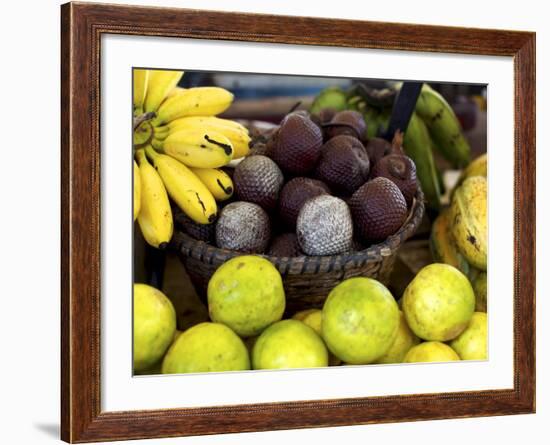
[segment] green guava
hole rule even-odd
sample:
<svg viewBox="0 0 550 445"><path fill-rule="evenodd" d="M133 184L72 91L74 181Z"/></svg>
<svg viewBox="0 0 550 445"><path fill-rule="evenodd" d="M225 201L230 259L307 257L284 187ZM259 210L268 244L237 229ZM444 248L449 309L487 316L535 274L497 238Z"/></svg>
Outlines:
<svg viewBox="0 0 550 445"><path fill-rule="evenodd" d="M253 369L270 369L303 368L324 367L328 366L328 352L323 341L313 328L298 320L290 319L277 322L268 327L259 337L254 345L252 355Z"/></svg>
<svg viewBox="0 0 550 445"><path fill-rule="evenodd" d="M450 346L455 350L462 360L487 360L487 327L487 314L483 312L475 312L472 317L468 327L456 338L450 342Z"/></svg>
<svg viewBox="0 0 550 445"><path fill-rule="evenodd" d="M160 291L150 286L143 284L134 284L133 307L134 314L133 321L133 366L136 373L149 369L162 358L173 339L176 328L176 313L171 301Z"/></svg>
<svg viewBox="0 0 550 445"><path fill-rule="evenodd" d="M241 339L229 328L223 324L208 322L204 322L191 327L178 336L166 354L162 364L162 374L183 373L216 372L246 370L250 369L250 362L247 348Z"/></svg>
<svg viewBox="0 0 550 445"><path fill-rule="evenodd" d="M400 310L400 321L396 337L393 343L387 351L387 352L377 359L374 363L382 364L401 363L409 350L420 342L420 340L412 331L407 324L404 314Z"/></svg>
<svg viewBox="0 0 550 445"><path fill-rule="evenodd" d="M394 341L397 334L399 323L399 309L392 295L384 285L373 279L362 277L348 279L336 286L329 294L322 311L322 336L331 352L343 361L349 364L365 364L373 362L386 353Z"/></svg>
<svg viewBox="0 0 550 445"><path fill-rule="evenodd" d="M403 363L428 362L438 362L457 361L461 359L454 350L449 346L443 343L436 341L427 341L429 342L424 342L412 347L404 357Z"/></svg>
<svg viewBox="0 0 550 445"><path fill-rule="evenodd" d="M272 263L262 257L250 255L236 257L226 262L218 268L209 281L207 293L209 314L212 321L222 323L228 326L242 337L258 335L269 325L281 319L285 308L285 297L281 275Z"/></svg>
<svg viewBox="0 0 550 445"><path fill-rule="evenodd" d="M457 269L450 265L439 263L433 263L421 269L405 290L403 297L403 311L408 325L417 336L424 340L437 341L448 341L458 336L467 326L474 312L475 304L475 296L471 285L467 277Z"/></svg>
<svg viewBox="0 0 550 445"><path fill-rule="evenodd" d="M322 320L322 311L319 309L308 309L297 312L292 318L301 321L315 330L316 333L320 336L322 336L321 326ZM341 364L341 360L329 351L329 366L336 366Z"/></svg>

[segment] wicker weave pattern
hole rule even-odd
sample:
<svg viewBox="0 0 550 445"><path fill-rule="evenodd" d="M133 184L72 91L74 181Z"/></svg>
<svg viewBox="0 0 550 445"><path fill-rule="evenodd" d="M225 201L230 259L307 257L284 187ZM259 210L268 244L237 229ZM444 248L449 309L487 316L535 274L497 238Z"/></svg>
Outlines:
<svg viewBox="0 0 550 445"><path fill-rule="evenodd" d="M291 258L261 255L269 260L277 267L283 278L287 303L287 313L291 313L304 309L321 307L329 292L341 281L347 278L359 276L372 277L387 285L396 257L397 251L404 241L413 235L421 222L424 212L424 197L420 188L417 193L407 220L399 230L383 242L372 246L362 251L332 256L303 256ZM201 241L196 240L181 232L176 232L171 245L175 247L199 295L205 300L208 281L217 268L226 261L243 253L218 248Z"/></svg>

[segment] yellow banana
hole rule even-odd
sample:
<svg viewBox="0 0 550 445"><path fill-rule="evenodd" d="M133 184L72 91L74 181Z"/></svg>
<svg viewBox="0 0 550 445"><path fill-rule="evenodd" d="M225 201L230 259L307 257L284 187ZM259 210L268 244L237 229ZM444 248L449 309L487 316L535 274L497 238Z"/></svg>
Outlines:
<svg viewBox="0 0 550 445"><path fill-rule="evenodd" d="M487 177L487 153L479 156L470 163L463 171L457 183L457 188L466 178L474 176L480 176Z"/></svg>
<svg viewBox="0 0 550 445"><path fill-rule="evenodd" d="M249 152L249 147L251 140L247 129L242 125L234 121L211 116L191 116L178 119L171 122L166 125L171 132L182 130L195 130L214 131L222 134L230 140L234 150L233 159L237 159L246 156ZM157 127L162 129L166 127Z"/></svg>
<svg viewBox="0 0 550 445"><path fill-rule="evenodd" d="M145 155L144 149L139 149L136 153L138 163L141 182L141 208L137 219L143 235L147 243L156 248L164 248L171 239L173 232L173 221L171 209L166 189L160 176L155 169L148 162Z"/></svg>
<svg viewBox="0 0 550 445"><path fill-rule="evenodd" d="M133 97L134 115L141 115L143 112L143 106L146 94L148 82L149 74L149 70L139 69L133 69Z"/></svg>
<svg viewBox="0 0 550 445"><path fill-rule="evenodd" d="M468 142L464 136L459 122L452 108L441 95L426 84L424 84L416 105L415 112L422 118L426 124L435 146L448 161L452 163L455 168L464 168L470 162L470 147Z"/></svg>
<svg viewBox="0 0 550 445"><path fill-rule="evenodd" d="M450 210L447 208L441 212L437 218L433 221L430 238L430 249L435 262L448 264L458 269L466 275L469 275L470 266L464 257L459 251L450 232Z"/></svg>
<svg viewBox="0 0 550 445"><path fill-rule="evenodd" d="M217 201L223 201L230 198L232 196L234 188L232 180L227 173L220 169L210 168L203 169L201 168L189 168L204 184L212 194Z"/></svg>
<svg viewBox="0 0 550 445"><path fill-rule="evenodd" d="M455 192L452 198L450 219L451 223L451 232L459 250L469 263L480 270L485 271L487 267L487 181L485 177L479 176L468 177Z"/></svg>
<svg viewBox="0 0 550 445"><path fill-rule="evenodd" d="M147 90L144 103L144 112L156 112L164 99L177 85L183 75L183 71L161 70L150 70L149 74Z"/></svg>
<svg viewBox="0 0 550 445"><path fill-rule="evenodd" d="M195 130L191 131L183 130L179 130L174 133L171 133L163 142L157 143L165 154L169 155L190 167L207 168L216 168L221 167L229 163L233 157L233 148L229 139L222 134L214 131Z"/></svg>
<svg viewBox="0 0 550 445"><path fill-rule="evenodd" d="M133 177L133 216L134 222L138 216L140 211L141 201L141 184L140 171L138 165L134 160Z"/></svg>
<svg viewBox="0 0 550 445"><path fill-rule="evenodd" d="M416 166L417 177L419 180L428 206L433 209L439 209L441 192L438 179L436 167L432 151L432 142L426 126L420 117L414 111L404 135L403 146L405 152L414 162Z"/></svg>
<svg viewBox="0 0 550 445"><path fill-rule="evenodd" d="M158 126L172 121L185 116L212 116L220 113L226 110L231 104L233 100L233 94L223 88L215 87L197 87L183 90L178 90L161 104L157 112L157 116L152 123Z"/></svg>
<svg viewBox="0 0 550 445"><path fill-rule="evenodd" d="M150 143L154 135L154 130L149 121L144 121L134 130L133 135L133 143L136 148L142 148L146 145Z"/></svg>
<svg viewBox="0 0 550 445"><path fill-rule="evenodd" d="M217 212L217 205L213 196L208 189L192 171L183 164L169 156L157 153L151 146L146 148L147 155L153 162L171 198L187 216L197 223L202 224L207 224L211 223L215 220Z"/></svg>

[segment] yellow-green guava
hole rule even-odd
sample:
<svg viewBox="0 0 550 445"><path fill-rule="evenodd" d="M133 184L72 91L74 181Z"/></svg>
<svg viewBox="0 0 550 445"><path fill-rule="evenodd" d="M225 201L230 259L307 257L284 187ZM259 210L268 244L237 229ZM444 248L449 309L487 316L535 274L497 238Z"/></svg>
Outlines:
<svg viewBox="0 0 550 445"><path fill-rule="evenodd" d="M252 364L254 369L270 369L303 368L324 367L328 366L328 352L323 341L313 328L300 321L292 319L287 319L275 323L265 329L254 344L252 355Z"/></svg>
<svg viewBox="0 0 550 445"><path fill-rule="evenodd" d="M301 321L307 325L314 329L317 334L322 337L321 325L322 319L322 311L319 309L308 309L297 312L292 318ZM336 366L341 364L341 360L329 351L329 366Z"/></svg>
<svg viewBox="0 0 550 445"><path fill-rule="evenodd" d="M415 345L419 344L420 340L412 331L407 324L404 314L400 310L400 321L395 340L388 350L380 357L374 363L382 364L401 363L409 350Z"/></svg>
<svg viewBox="0 0 550 445"><path fill-rule="evenodd" d="M474 312L475 304L475 296L471 285L467 277L457 269L450 265L439 263L433 263L421 269L405 290L403 297L403 311L408 325L417 336L424 340L444 342L457 337L467 326Z"/></svg>
<svg viewBox="0 0 550 445"><path fill-rule="evenodd" d="M171 301L160 291L151 286L143 284L134 284L133 307L134 314L133 321L133 366L136 373L149 369L157 363L163 356L173 339L176 328L176 313Z"/></svg>
<svg viewBox="0 0 550 445"><path fill-rule="evenodd" d="M212 321L222 323L228 326L242 337L258 335L269 325L281 319L285 308L285 297L281 275L272 263L262 257L250 255L234 257L218 268L209 281L207 293L209 314Z"/></svg>
<svg viewBox="0 0 550 445"><path fill-rule="evenodd" d="M162 374L237 371L250 369L250 363L248 351L242 340L228 327L222 324L209 322L202 322L188 329L178 336L166 354L162 364Z"/></svg>
<svg viewBox="0 0 550 445"><path fill-rule="evenodd" d="M349 364L363 364L372 363L388 351L395 339L399 324L399 309L393 297L387 288L382 283L370 278L359 277L348 279L337 285L329 294L322 310L322 336L331 352L343 361Z"/></svg>
<svg viewBox="0 0 550 445"><path fill-rule="evenodd" d="M450 342L450 346L455 350L462 360L487 360L487 314L483 312L475 312L472 317L468 327L456 338Z"/></svg>
<svg viewBox="0 0 550 445"><path fill-rule="evenodd" d="M451 347L444 343L436 341L427 341L429 342L424 342L412 347L404 357L403 363L430 362L438 362L457 361L461 359Z"/></svg>

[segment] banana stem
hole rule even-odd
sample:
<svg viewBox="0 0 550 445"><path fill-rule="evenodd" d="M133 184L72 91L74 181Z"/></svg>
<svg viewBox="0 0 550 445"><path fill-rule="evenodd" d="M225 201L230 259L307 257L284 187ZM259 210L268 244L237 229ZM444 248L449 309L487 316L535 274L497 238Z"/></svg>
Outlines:
<svg viewBox="0 0 550 445"><path fill-rule="evenodd" d="M155 118L157 113L153 112L148 112L138 116L134 117L133 122L133 129L136 130L143 122L151 120Z"/></svg>
<svg viewBox="0 0 550 445"><path fill-rule="evenodd" d="M145 152L143 148L141 148L136 151L135 155L137 159L138 164L141 165L144 163L142 162L146 162Z"/></svg>

